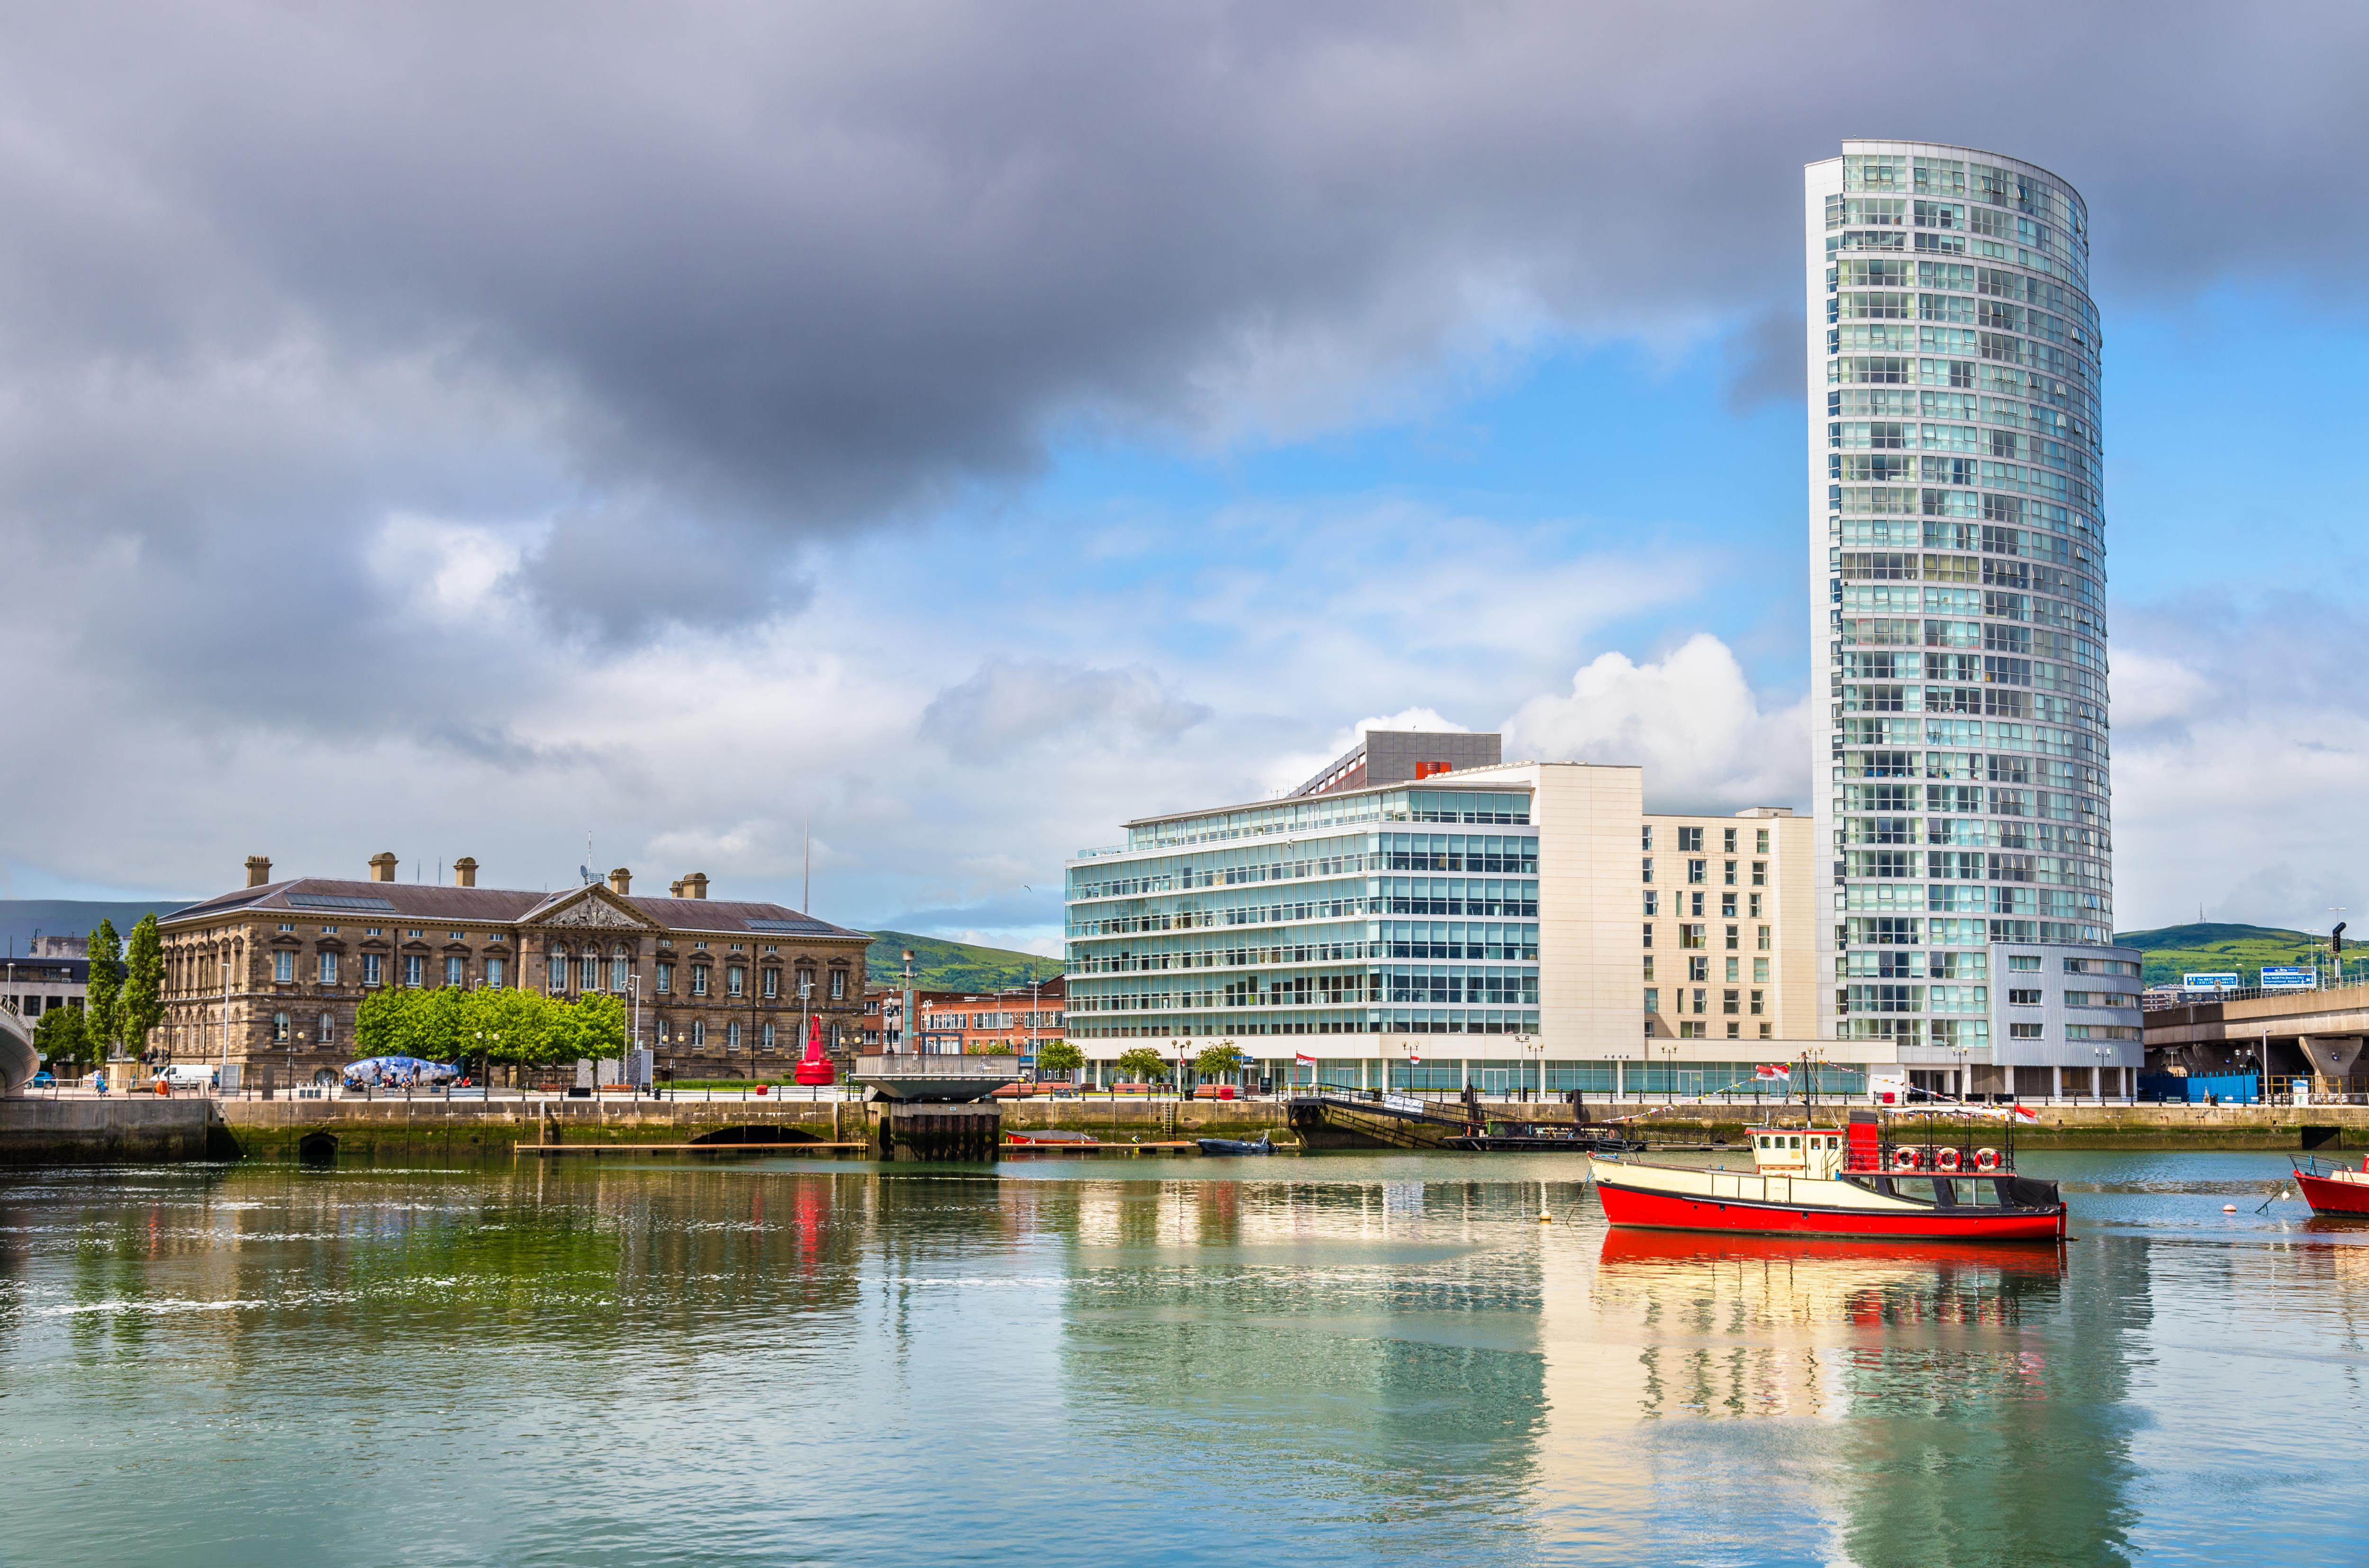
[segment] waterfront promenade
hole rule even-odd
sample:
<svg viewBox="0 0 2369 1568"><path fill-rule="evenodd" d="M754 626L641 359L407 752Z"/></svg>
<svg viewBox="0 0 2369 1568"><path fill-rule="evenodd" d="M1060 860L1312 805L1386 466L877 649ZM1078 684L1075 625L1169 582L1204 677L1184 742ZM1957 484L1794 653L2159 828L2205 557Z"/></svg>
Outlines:
<svg viewBox="0 0 2369 1568"><path fill-rule="evenodd" d="M661 1099L530 1093L449 1099L430 1094L292 1098L59 1094L0 1101L0 1164L194 1160L295 1160L309 1152L360 1161L509 1159L520 1144L676 1145L780 1139L846 1146L876 1139L884 1105L826 1091L786 1094L692 1091ZM2014 1132L2026 1147L2135 1149L2369 1149L2369 1105L2061 1104L2034 1106L2036 1120ZM1115 1145L1266 1133L1288 1142L1288 1100L1279 1097L1228 1101L1085 1096L1073 1099L1030 1098L999 1104L1003 1130L1056 1129L1086 1132ZM1734 1142L1756 1122L1801 1120L1801 1103L1593 1101L1585 1107L1590 1120L1620 1119L1647 1139L1677 1143ZM1487 1100L1483 1111L1513 1119L1568 1121L1569 1104ZM1820 1120L1837 1119L1859 1105L1824 1100L1812 1112Z"/></svg>

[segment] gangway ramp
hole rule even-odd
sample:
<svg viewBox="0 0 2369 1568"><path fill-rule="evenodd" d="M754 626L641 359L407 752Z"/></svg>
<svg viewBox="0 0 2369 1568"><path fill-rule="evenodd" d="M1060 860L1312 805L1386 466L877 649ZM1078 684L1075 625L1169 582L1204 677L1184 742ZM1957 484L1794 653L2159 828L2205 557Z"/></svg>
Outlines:
<svg viewBox="0 0 2369 1568"><path fill-rule="evenodd" d="M1389 1148L1421 1150L1446 1148L1450 1139L1472 1136L1478 1126L1460 1104L1425 1101L1400 1094L1368 1097L1339 1093L1320 1093L1295 1097L1288 1103L1288 1123L1308 1149Z"/></svg>

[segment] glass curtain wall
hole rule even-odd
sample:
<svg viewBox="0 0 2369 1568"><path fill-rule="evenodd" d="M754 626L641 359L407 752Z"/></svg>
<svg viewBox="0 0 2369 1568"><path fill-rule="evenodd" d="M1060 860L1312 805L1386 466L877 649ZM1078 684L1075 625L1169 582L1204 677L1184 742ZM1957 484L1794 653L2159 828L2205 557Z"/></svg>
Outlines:
<svg viewBox="0 0 2369 1568"><path fill-rule="evenodd" d="M1843 155L1808 171L1814 680L1828 700L1820 755L1821 877L1831 912L1819 935L1833 983L1822 992L1822 1033L1951 1049L1988 1047L1993 1004L1992 943L2106 945L2112 933L2099 321L2088 292L2089 220L2080 196L2045 170L1974 150L1910 143L1846 143Z"/></svg>
<svg viewBox="0 0 2369 1568"><path fill-rule="evenodd" d="M1393 1034L1513 1036L1539 1029L1538 841L1526 792L1404 788L1132 825L1126 848L1080 856L1067 868L1068 1033L1082 1038L1236 1038L1247 1042L1259 1036Z"/></svg>

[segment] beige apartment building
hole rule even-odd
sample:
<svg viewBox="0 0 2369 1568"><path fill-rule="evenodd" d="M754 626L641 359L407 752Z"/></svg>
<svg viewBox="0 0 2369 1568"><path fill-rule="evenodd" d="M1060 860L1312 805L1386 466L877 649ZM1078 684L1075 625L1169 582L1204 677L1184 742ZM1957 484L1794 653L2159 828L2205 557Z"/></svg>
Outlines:
<svg viewBox="0 0 2369 1568"><path fill-rule="evenodd" d="M523 987L566 999L605 993L634 1006L637 1046L652 1049L658 1069L683 1077L774 1072L803 1052L801 993L835 1057L853 1058L861 1036L867 936L776 904L711 899L704 873L675 881L666 898L633 895L629 870L615 869L605 882L546 892L478 887L475 859L455 862L452 887L395 881L396 857L383 853L371 858L369 880L273 879L268 858L249 857L246 887L177 910L159 921L166 971L166 1015L151 1041L174 1059L240 1063L283 1084L322 1080L351 1058L356 1009L379 988Z"/></svg>
<svg viewBox="0 0 2369 1568"><path fill-rule="evenodd" d="M1609 1093L1669 1082L1690 1093L1811 1051L1850 1074L1891 1052L1859 1042L1818 1042L1812 821L1779 806L1713 817L1649 812L1641 767L1499 761L1496 736L1375 732L1293 795L1255 804L1130 821L1126 844L1083 853L1068 863L1068 1036L1098 1061L1148 1040L1165 1052L1228 1039L1268 1074L1365 1087Z"/></svg>

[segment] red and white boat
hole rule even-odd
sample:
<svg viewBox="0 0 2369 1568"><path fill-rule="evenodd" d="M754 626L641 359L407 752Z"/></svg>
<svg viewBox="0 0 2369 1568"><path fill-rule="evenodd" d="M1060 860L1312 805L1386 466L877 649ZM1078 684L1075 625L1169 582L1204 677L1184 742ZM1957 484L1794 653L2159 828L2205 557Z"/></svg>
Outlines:
<svg viewBox="0 0 2369 1568"><path fill-rule="evenodd" d="M2369 1217L2369 1156L2365 1156L2358 1171L2336 1165L2324 1166L2316 1158L2294 1167L2294 1174L2299 1192L2316 1214Z"/></svg>
<svg viewBox="0 0 2369 1568"><path fill-rule="evenodd" d="M1593 1175L1608 1220L1616 1226L1667 1230L1893 1240L1976 1242L2054 1241L2065 1236L2066 1210L2055 1183L2016 1175L2011 1145L1976 1147L1971 1134L1953 1143L1926 1137L1915 1141L1894 1139L1873 1112L1851 1112L1848 1127L1772 1127L1751 1129L1754 1166L1749 1172L1645 1161L1631 1156L1593 1158Z"/></svg>

